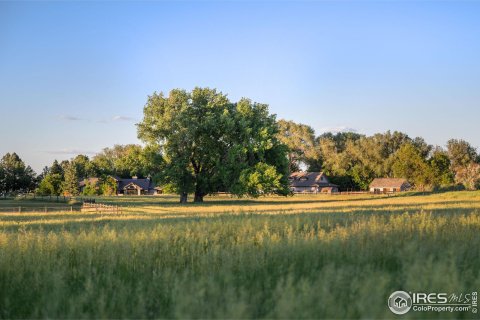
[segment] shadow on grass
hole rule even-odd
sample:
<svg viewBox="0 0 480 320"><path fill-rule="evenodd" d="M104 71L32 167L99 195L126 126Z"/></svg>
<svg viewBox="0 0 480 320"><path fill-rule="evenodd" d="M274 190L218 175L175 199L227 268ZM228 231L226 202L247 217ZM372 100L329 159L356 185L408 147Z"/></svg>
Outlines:
<svg viewBox="0 0 480 320"><path fill-rule="evenodd" d="M315 212L284 214L265 213L259 214L254 212L228 213L219 213L215 215L199 215L193 216L189 213L175 215L139 214L139 219L132 218L131 216L99 214L68 214L55 216L59 221L50 221L40 217L30 220L17 219L19 224L0 227L0 232L17 232L21 229L34 230L41 230L48 232L76 231L81 232L107 227L116 230L127 230L131 231L151 229L160 224L165 225L186 226L192 223L205 222L230 222L243 223L247 219L254 222L281 221L290 224L298 224L298 219L321 221L334 220L336 225L343 226L354 220L376 216L393 216L407 213L414 214L419 212L419 207L414 211L409 211L404 208L385 210L373 210L360 207L355 210L347 212L337 211ZM480 213L480 209L455 207L448 208L430 209L424 213L431 213L437 216L467 215ZM24 225L20 222L29 222Z"/></svg>
<svg viewBox="0 0 480 320"><path fill-rule="evenodd" d="M98 199L98 202L115 205L130 207L160 206L165 207L174 207L183 208L202 207L225 206L251 206L274 205L289 205L315 203L327 203L349 201L353 202L357 201L389 199L395 196L373 195L363 196L356 198L336 198L339 196L331 196L331 198L315 198L303 200L296 200L295 198L285 197L284 200L263 200L262 198L256 199L235 199L213 200L207 199L203 202L196 203L194 202L189 202L185 204L164 200L155 201L148 199L148 201L121 201L123 200L112 201L109 199Z"/></svg>

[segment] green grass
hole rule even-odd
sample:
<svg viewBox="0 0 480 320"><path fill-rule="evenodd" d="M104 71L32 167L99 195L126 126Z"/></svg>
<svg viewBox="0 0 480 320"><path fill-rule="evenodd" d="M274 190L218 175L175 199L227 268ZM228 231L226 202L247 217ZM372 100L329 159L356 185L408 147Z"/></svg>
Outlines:
<svg viewBox="0 0 480 320"><path fill-rule="evenodd" d="M101 198L102 202L126 206L122 214L82 213L56 213L0 214L0 318L350 318L396 318L387 307L386 300L393 291L459 292L476 291L480 288L480 192L456 192L439 194L388 197L368 196L319 196L271 197L254 200L237 200L226 196L208 197L204 204L178 205L174 196L147 197ZM472 313L410 313L401 318L472 318Z"/></svg>

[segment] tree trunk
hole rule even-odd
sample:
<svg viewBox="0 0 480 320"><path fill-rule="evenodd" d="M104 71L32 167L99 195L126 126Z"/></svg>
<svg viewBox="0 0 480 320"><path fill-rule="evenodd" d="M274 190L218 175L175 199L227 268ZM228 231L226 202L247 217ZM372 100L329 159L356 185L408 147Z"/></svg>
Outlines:
<svg viewBox="0 0 480 320"><path fill-rule="evenodd" d="M180 203L185 204L183 203L187 203L187 201L188 193L184 192L183 191L180 195Z"/></svg>
<svg viewBox="0 0 480 320"><path fill-rule="evenodd" d="M203 202L203 200L204 194L200 192L196 191L194 197L194 202Z"/></svg>

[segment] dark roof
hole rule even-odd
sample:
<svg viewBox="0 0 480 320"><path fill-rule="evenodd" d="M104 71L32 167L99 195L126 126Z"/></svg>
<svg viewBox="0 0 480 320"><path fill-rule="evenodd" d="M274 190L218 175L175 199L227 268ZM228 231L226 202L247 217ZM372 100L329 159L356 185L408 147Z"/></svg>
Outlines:
<svg viewBox="0 0 480 320"><path fill-rule="evenodd" d="M111 177L117 181L118 185L118 189L124 189L128 184L132 183L144 190L150 190L155 188L154 182L147 178L148 179L132 179L134 178L125 179L114 176ZM87 184L87 180L88 182L97 184L98 183L100 179L96 177L91 177L93 178L82 179L84 180L79 181L79 187L83 187Z"/></svg>
<svg viewBox="0 0 480 320"><path fill-rule="evenodd" d="M322 187L338 187L337 185L331 184L326 176L323 172L303 172L295 172L291 174L289 178L291 187L317 187L315 186Z"/></svg>
<svg viewBox="0 0 480 320"><path fill-rule="evenodd" d="M138 179L118 179L119 184L118 188L120 189L124 189L125 187L131 183L132 183L140 187L141 189L146 190L152 189L155 187L153 183L150 179L140 179L136 178Z"/></svg>
<svg viewBox="0 0 480 320"><path fill-rule="evenodd" d="M409 185L407 180L403 178L376 178L370 183L370 188L393 188L397 187L399 188L403 186L405 184Z"/></svg>

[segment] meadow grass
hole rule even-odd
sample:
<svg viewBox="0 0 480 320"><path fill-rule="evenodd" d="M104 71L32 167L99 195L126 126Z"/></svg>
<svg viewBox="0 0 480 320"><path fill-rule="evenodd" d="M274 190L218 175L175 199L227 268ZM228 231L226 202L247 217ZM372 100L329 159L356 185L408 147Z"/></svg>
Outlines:
<svg viewBox="0 0 480 320"><path fill-rule="evenodd" d="M375 196L335 196L317 195L237 200L224 196L208 197L204 204L179 205L175 196L146 197L102 198L97 201L125 206L122 214L100 213L0 213L0 318L377 318L398 318L388 309L386 300L393 291L459 292L478 291L480 284L480 192L455 192L429 195ZM473 318L471 313L410 313L401 318Z"/></svg>

